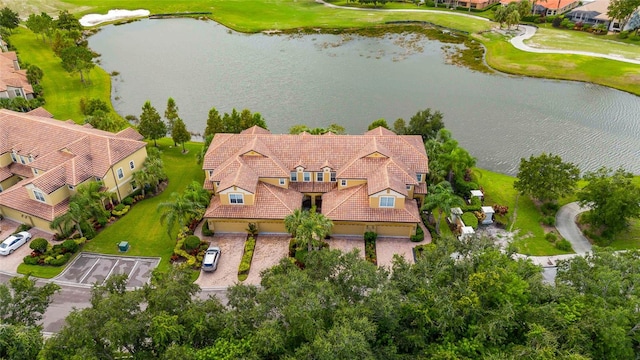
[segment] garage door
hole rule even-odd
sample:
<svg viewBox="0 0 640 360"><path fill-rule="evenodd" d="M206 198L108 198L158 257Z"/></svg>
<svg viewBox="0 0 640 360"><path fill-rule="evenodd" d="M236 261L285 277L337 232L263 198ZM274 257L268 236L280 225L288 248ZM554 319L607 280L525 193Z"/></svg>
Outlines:
<svg viewBox="0 0 640 360"><path fill-rule="evenodd" d="M248 226L248 222L232 222L216 221L214 223L214 227L213 231L217 233L246 233L246 229Z"/></svg>
<svg viewBox="0 0 640 360"><path fill-rule="evenodd" d="M264 234L268 233L277 234L283 234L287 233L283 221L268 221L262 222L262 221L258 223L258 225L259 233Z"/></svg>
<svg viewBox="0 0 640 360"><path fill-rule="evenodd" d="M364 224L360 224L338 223L334 222L334 226L332 230L332 235L364 235Z"/></svg>
<svg viewBox="0 0 640 360"><path fill-rule="evenodd" d="M394 226L396 225L377 225L376 230L378 236L399 237L410 237L413 227L412 226L402 225Z"/></svg>

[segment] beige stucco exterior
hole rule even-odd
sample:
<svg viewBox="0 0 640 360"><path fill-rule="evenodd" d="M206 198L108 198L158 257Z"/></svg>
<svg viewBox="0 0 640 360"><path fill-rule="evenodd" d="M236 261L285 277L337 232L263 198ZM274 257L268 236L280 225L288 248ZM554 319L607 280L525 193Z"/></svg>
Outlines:
<svg viewBox="0 0 640 360"><path fill-rule="evenodd" d="M373 194L369 197L369 204L371 208L380 208L380 197L395 197L394 204L393 208L402 209L405 207L405 199L404 195L389 189L387 189L380 192Z"/></svg>
<svg viewBox="0 0 640 360"><path fill-rule="evenodd" d="M254 223L257 225L259 233L286 233L286 231L283 220L240 219L230 219L226 220L216 219L208 219L209 230L219 233L246 233L249 223Z"/></svg>
<svg viewBox="0 0 640 360"><path fill-rule="evenodd" d="M17 176L12 176L5 180L1 182L0 181L0 186L1 190L5 190L14 185L20 181L20 178Z"/></svg>
<svg viewBox="0 0 640 360"><path fill-rule="evenodd" d="M332 231L332 235L353 235L362 236L367 231L377 232L378 236L395 237L409 237L415 234L417 225L413 223L381 223L359 222L352 222L334 221L334 225Z"/></svg>
<svg viewBox="0 0 640 360"><path fill-rule="evenodd" d="M224 190L218 193L222 205L236 205L241 206L250 205L254 205L255 195L250 192L235 186ZM229 194L242 194L243 198L243 204L231 204L229 198Z"/></svg>
<svg viewBox="0 0 640 360"><path fill-rule="evenodd" d="M142 147L131 155L112 166L102 178L104 185L109 191L115 193L119 202L134 191L130 183L132 179L133 172L140 170L147 156L146 147ZM122 169L122 178L118 178L118 169ZM133 161L134 168L132 170L129 163Z"/></svg>
<svg viewBox="0 0 640 360"><path fill-rule="evenodd" d="M7 153L1 154L0 157L0 167L5 167L12 163L12 159L10 154L8 151Z"/></svg>
<svg viewBox="0 0 640 360"><path fill-rule="evenodd" d="M20 223L24 223L43 230L47 231L51 231L49 225L50 223L46 220L42 219L26 214L14 209L8 208L4 206L0 206L0 212L5 218L11 219Z"/></svg>

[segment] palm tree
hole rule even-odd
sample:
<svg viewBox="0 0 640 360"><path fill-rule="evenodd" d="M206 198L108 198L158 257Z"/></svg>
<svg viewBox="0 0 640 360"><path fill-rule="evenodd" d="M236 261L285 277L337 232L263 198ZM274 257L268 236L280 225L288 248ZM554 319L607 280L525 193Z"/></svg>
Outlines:
<svg viewBox="0 0 640 360"><path fill-rule="evenodd" d="M182 226L188 224L188 222L199 214L204 208L203 206L191 200L190 200L175 192L171 194L171 201L160 203L157 210L161 211L160 221L162 225L167 225L168 234L170 238L175 225Z"/></svg>
<svg viewBox="0 0 640 360"><path fill-rule="evenodd" d="M310 211L303 211L302 216L297 226L294 231L295 233L295 239L299 246L307 246L308 251L311 251L319 245L320 241L326 237L330 232L333 225L332 221L321 214L317 213L313 209Z"/></svg>
<svg viewBox="0 0 640 360"><path fill-rule="evenodd" d="M63 234L67 232L75 225L81 237L85 237L84 236L82 229L83 226L89 226L88 218L90 218L85 210L79 203L75 202L70 202L68 211L65 213L53 219L50 225L51 229L55 229L60 230Z"/></svg>
<svg viewBox="0 0 640 360"><path fill-rule="evenodd" d="M306 216L307 212L300 209L295 209L291 214L287 215L284 219L284 223L286 231L290 233L294 239L296 237L298 228Z"/></svg>
<svg viewBox="0 0 640 360"><path fill-rule="evenodd" d="M132 175L133 181L141 187L141 193L142 197L145 197L145 190L147 185L150 185L151 181L151 174L144 169L144 165L143 164L143 169L135 172Z"/></svg>
<svg viewBox="0 0 640 360"><path fill-rule="evenodd" d="M210 193L203 188L202 184L196 181L194 181L188 185L185 190L183 195L185 199L192 201L205 208L209 205L210 199Z"/></svg>
<svg viewBox="0 0 640 360"><path fill-rule="evenodd" d="M430 186L430 187L421 210L432 212L437 208L439 209L439 216L436 225L436 233L440 236L440 225L443 213L450 213L452 207L461 206L464 204L463 199L454 194L453 190L449 182L443 181L435 185Z"/></svg>
<svg viewBox="0 0 640 360"><path fill-rule="evenodd" d="M79 185L76 193L71 197L70 202L76 202L89 214L88 218L98 218L107 216L107 211L104 205L105 200L109 200L111 203L111 193L101 190L104 184L100 181L90 181L90 182Z"/></svg>

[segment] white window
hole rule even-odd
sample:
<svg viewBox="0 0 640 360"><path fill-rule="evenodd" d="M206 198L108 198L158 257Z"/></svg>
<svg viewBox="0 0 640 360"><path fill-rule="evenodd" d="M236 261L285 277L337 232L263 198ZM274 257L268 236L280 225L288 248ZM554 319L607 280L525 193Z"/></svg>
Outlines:
<svg viewBox="0 0 640 360"><path fill-rule="evenodd" d="M72 185L68 185L69 190L74 190L74 186Z"/></svg>
<svg viewBox="0 0 640 360"><path fill-rule="evenodd" d="M310 182L311 180L311 173L309 172L304 172L303 175L303 181L306 182Z"/></svg>
<svg viewBox="0 0 640 360"><path fill-rule="evenodd" d="M38 175L38 170L34 168L33 169L33 173L36 175Z"/></svg>
<svg viewBox="0 0 640 360"><path fill-rule="evenodd" d="M332 182L336 182L336 172L331 172L330 175L330 181Z"/></svg>
<svg viewBox="0 0 640 360"><path fill-rule="evenodd" d="M20 156L20 160L22 164L26 164L26 162L23 156Z"/></svg>
<svg viewBox="0 0 640 360"><path fill-rule="evenodd" d="M38 201L45 202L45 200L44 195L40 192L36 190L33 190L34 196Z"/></svg>
<svg viewBox="0 0 640 360"><path fill-rule="evenodd" d="M209 170L208 172L209 176L210 179L213 175L213 170Z"/></svg>
<svg viewBox="0 0 640 360"><path fill-rule="evenodd" d="M120 167L117 171L117 175L118 179L122 179L124 176L123 169L121 168Z"/></svg>
<svg viewBox="0 0 640 360"><path fill-rule="evenodd" d="M389 208L393 208L395 203L395 197L389 196L381 196L379 199L379 205L380 207Z"/></svg>
<svg viewBox="0 0 640 360"><path fill-rule="evenodd" d="M15 96L20 97L22 97L22 93L21 93L20 89L15 89L14 92L15 92Z"/></svg>
<svg viewBox="0 0 640 360"><path fill-rule="evenodd" d="M297 182L297 172L294 171L290 173L290 181L295 182Z"/></svg>
<svg viewBox="0 0 640 360"><path fill-rule="evenodd" d="M279 184L281 185L285 185L286 183L285 179L284 178L280 178L279 180Z"/></svg>
<svg viewBox="0 0 640 360"><path fill-rule="evenodd" d="M230 193L229 196L229 200L230 204L243 204L244 202L243 198L243 194L239 193Z"/></svg>
<svg viewBox="0 0 640 360"><path fill-rule="evenodd" d="M316 181L319 182L323 182L324 180L324 174L322 172L318 172L317 174L316 172Z"/></svg>
<svg viewBox="0 0 640 360"><path fill-rule="evenodd" d="M406 190L410 191L411 189L411 185L407 185L406 188Z"/></svg>
<svg viewBox="0 0 640 360"><path fill-rule="evenodd" d="M134 161L133 160L129 162L130 169L132 169L132 171L135 167Z"/></svg>
<svg viewBox="0 0 640 360"><path fill-rule="evenodd" d="M342 179L341 182L341 186L347 186L347 181L346 179Z"/></svg>
<svg viewBox="0 0 640 360"><path fill-rule="evenodd" d="M417 181L420 182L422 181L422 175L423 174L419 173L417 175Z"/></svg>
<svg viewBox="0 0 640 360"><path fill-rule="evenodd" d="M17 162L16 154L12 152L11 155L11 159L12 157L13 162Z"/></svg>

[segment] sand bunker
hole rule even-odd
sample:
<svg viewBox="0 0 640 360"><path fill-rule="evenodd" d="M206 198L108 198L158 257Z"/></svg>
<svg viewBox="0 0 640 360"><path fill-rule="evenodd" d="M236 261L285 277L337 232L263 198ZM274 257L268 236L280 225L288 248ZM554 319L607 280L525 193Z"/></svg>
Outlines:
<svg viewBox="0 0 640 360"><path fill-rule="evenodd" d="M86 27L93 26L106 22L123 19L149 16L150 12L147 10L138 9L140 10L110 10L106 15L96 14L88 14L84 16L79 20L81 25Z"/></svg>

